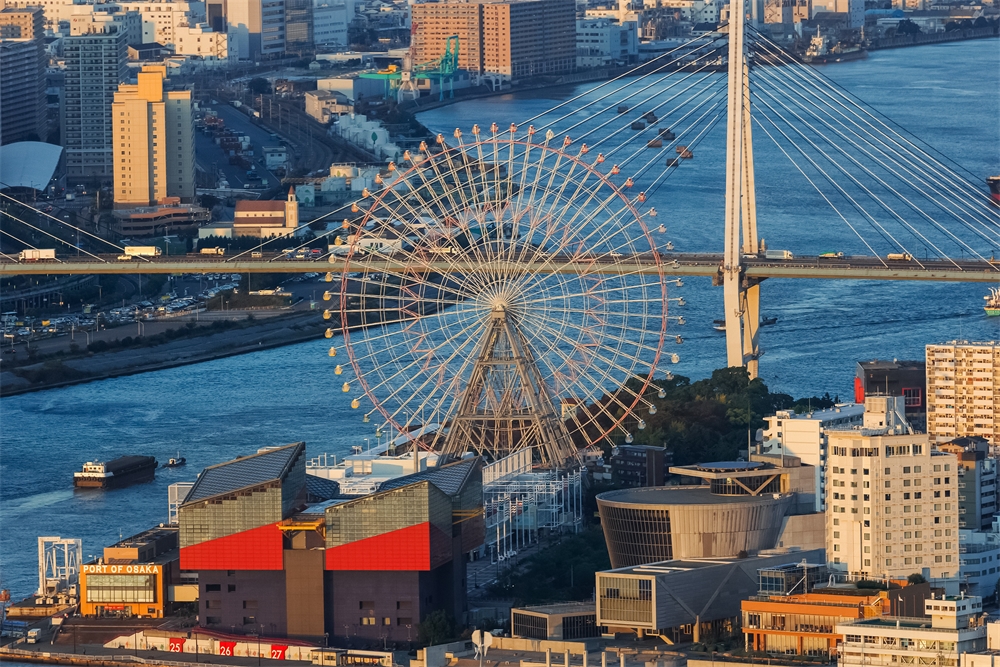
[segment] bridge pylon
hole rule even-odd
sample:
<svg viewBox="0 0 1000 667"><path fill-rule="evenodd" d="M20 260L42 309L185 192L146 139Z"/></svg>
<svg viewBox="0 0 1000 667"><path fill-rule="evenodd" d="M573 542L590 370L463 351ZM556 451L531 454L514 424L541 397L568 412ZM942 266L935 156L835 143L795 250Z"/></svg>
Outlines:
<svg viewBox="0 0 1000 667"><path fill-rule="evenodd" d="M746 278L742 257L746 254L755 255L760 251L757 230L750 104L748 52L745 37L747 14L746 0L731 0L729 21L727 142L724 258L722 268L726 330L727 362L729 366L746 366L751 378L757 377L760 352L758 334L760 323L759 300L759 281Z"/></svg>

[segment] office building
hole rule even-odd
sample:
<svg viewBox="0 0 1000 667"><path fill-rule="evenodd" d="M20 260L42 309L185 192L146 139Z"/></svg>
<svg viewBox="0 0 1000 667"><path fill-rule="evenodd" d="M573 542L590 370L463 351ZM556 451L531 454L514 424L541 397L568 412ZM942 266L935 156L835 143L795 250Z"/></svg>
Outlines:
<svg viewBox="0 0 1000 667"><path fill-rule="evenodd" d="M960 576L968 593L989 598L994 595L1000 582L1000 525L995 522L989 530L960 530Z"/></svg>
<svg viewBox="0 0 1000 667"><path fill-rule="evenodd" d="M1000 418L997 418L996 406L1000 404L1000 342L983 342L953 341L943 345L927 345L926 350L927 376L927 431L933 442L942 442L965 436L983 437L993 445L1000 445Z"/></svg>
<svg viewBox="0 0 1000 667"><path fill-rule="evenodd" d="M832 428L841 428L861 424L864 412L864 404L839 404L832 408L806 411L801 413L791 410L782 410L765 418L767 424L761 449L765 453L773 455L789 455L797 457L805 464L811 466L816 476L815 483L817 491L815 511L825 511L827 457L828 451L827 431Z"/></svg>
<svg viewBox="0 0 1000 667"><path fill-rule="evenodd" d="M903 414L903 397L868 397L862 427L828 430L827 553L833 568L866 578L904 578L913 573L921 573L927 578L947 579L958 575L958 462L955 456L933 450L926 435L913 433Z"/></svg>
<svg viewBox="0 0 1000 667"><path fill-rule="evenodd" d="M576 66L576 32L575 3L571 0L513 0L506 2L461 3L457 2L424 3L412 5L412 22L417 26L411 39L411 52L415 62L429 62L444 54L448 36L459 35L459 67L474 73L496 76L503 80L514 80L534 76L572 72Z"/></svg>
<svg viewBox="0 0 1000 667"><path fill-rule="evenodd" d="M313 0L312 12L313 22L313 42L316 47L342 47L348 45L348 28L351 21L354 17L354 9L353 2L347 2L332 0Z"/></svg>
<svg viewBox="0 0 1000 667"><path fill-rule="evenodd" d="M990 530L997 510L997 461L989 455L990 444L983 438L967 438L963 437L938 445L938 450L955 455L958 461L959 525L961 529L978 530Z"/></svg>
<svg viewBox="0 0 1000 667"><path fill-rule="evenodd" d="M28 7L24 8L4 7L0 12L0 39L40 39L44 37L44 13L40 7Z"/></svg>
<svg viewBox="0 0 1000 667"><path fill-rule="evenodd" d="M740 620L742 601L759 592L759 569L824 560L824 551L792 551L742 558L733 557L674 560L596 572L596 622L610 633L634 632L641 638L647 635L655 635L673 642L689 641L700 642L703 635L725 636L737 630Z"/></svg>
<svg viewBox="0 0 1000 667"><path fill-rule="evenodd" d="M296 637L309 640L376 644L414 642L416 626L434 611L443 610L455 619L466 612L465 562L468 554L484 544L481 459L475 458L380 482L374 494L346 501L327 500L311 503L313 486L307 476L304 443L294 443L204 469L178 509L182 569L197 572L200 589L200 625L220 631L263 632L272 637Z"/></svg>
<svg viewBox="0 0 1000 667"><path fill-rule="evenodd" d="M313 0L284 0L284 14L286 50L310 47L313 43Z"/></svg>
<svg viewBox="0 0 1000 667"><path fill-rule="evenodd" d="M943 666L958 665L962 655L985 650L987 646L987 630L982 605L982 598L977 596L959 597L940 597L924 600L924 613L932 620L894 617L859 619L837 625L837 633L844 637L838 657L839 667L906 664Z"/></svg>
<svg viewBox="0 0 1000 667"><path fill-rule="evenodd" d="M611 491L597 495L598 507L612 566L618 568L674 559L729 557L777 547L789 525L785 518L800 511L811 512L814 505L813 471L793 457L787 457L783 467L773 461L721 462L670 468L669 473L702 479L705 483L699 486L647 487ZM797 538L786 543L802 545L802 540ZM823 515L814 514L820 523ZM791 529L801 529L796 523Z"/></svg>
<svg viewBox="0 0 1000 667"><path fill-rule="evenodd" d="M617 486L624 487L644 487L663 486L667 470L673 462L672 452L667 452L665 448L641 445L619 445L613 449L611 461L612 473L612 479Z"/></svg>
<svg viewBox="0 0 1000 667"><path fill-rule="evenodd" d="M71 184L80 183L101 184L114 182L114 131L111 106L118 87L127 77L127 35L113 23L91 33L67 36L63 40L63 50L66 67L63 98L61 108L61 138L65 153L67 179Z"/></svg>
<svg viewBox="0 0 1000 667"><path fill-rule="evenodd" d="M560 641L571 641L601 636L601 630L596 623L596 608L594 602L569 602L516 608L511 608L511 636L517 638Z"/></svg>
<svg viewBox="0 0 1000 667"><path fill-rule="evenodd" d="M79 579L80 593L79 613L86 617L98 617L163 618L176 603L193 602L197 600L197 580L190 574L182 574L179 569L178 531L176 526L155 527L104 548L102 558L81 566Z"/></svg>
<svg viewBox="0 0 1000 667"><path fill-rule="evenodd" d="M189 204L194 196L194 137L191 90L165 90L166 69L165 65L147 65L137 74L138 84L122 84L114 96L112 111L114 126L114 200L116 208L122 209L168 203L168 199Z"/></svg>
<svg viewBox="0 0 1000 667"><path fill-rule="evenodd" d="M258 60L262 58L279 56L284 53L286 32L285 21L285 0L208 0L206 7L207 20L212 30L219 33L228 33L228 39L235 44L231 48L240 60Z"/></svg>
<svg viewBox="0 0 1000 667"><path fill-rule="evenodd" d="M926 417L926 363L922 360L877 360L858 362L854 384L855 402L862 405L867 395L903 396L906 416L911 425L921 431Z"/></svg>
<svg viewBox="0 0 1000 667"><path fill-rule="evenodd" d="M45 88L45 68L46 58L42 38L1 38L0 43L0 145L23 141L45 141L48 137L48 131ZM22 30L23 25L11 25L9 32L30 33L30 28Z"/></svg>

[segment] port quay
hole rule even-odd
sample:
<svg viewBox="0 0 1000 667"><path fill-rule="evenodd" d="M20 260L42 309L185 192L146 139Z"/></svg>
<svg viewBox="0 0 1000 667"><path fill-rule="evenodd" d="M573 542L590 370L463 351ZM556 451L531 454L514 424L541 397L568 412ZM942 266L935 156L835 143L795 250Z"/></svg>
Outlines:
<svg viewBox="0 0 1000 667"><path fill-rule="evenodd" d="M265 238L252 251L161 254L158 246L124 245L98 253L30 250L0 258L0 275L111 276L185 274L314 274L309 313L323 328L308 342L151 373L4 398L5 433L4 476L18 476L3 503L4 568L18 584L0 594L0 661L16 664L199 666L306 665L408 667L715 667L720 665L1000 667L1000 498L998 494L1000 342L986 340L996 328L1000 214L981 174L974 177L852 96L819 67L871 65L860 46L828 51L822 38L801 63L756 29L746 0L730 0L726 28L701 35L692 58L643 68L560 101L525 94L518 122L465 117L475 105L508 103L470 100L423 112L436 137L402 148L318 235ZM767 157L788 158L811 206L778 215L793 241L761 238L782 195ZM669 177L691 191L701 179L715 182L718 225L711 229L658 190ZM448 35L435 72L414 69L443 92L461 55ZM787 394L775 375L790 366L833 390ZM964 319L924 316L934 294L942 312L975 290L974 312ZM684 376L687 350L702 343L713 352L701 380ZM810 357L849 358L850 379L821 377ZM410 81L391 68L369 71L370 80L407 92ZM494 21L497 3L463 4L467 20ZM904 321L906 340L871 322L873 311ZM296 212L295 190L256 208ZM870 303L875 285L891 284L899 300ZM705 236L677 251L684 224ZM690 302L717 290L714 310ZM865 356L872 341L898 355ZM967 48L952 41L920 49Z"/></svg>

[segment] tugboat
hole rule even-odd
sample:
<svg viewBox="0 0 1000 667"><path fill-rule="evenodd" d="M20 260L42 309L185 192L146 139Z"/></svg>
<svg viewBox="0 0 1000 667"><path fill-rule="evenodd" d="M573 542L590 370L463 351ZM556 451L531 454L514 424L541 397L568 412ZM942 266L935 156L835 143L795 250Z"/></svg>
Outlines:
<svg viewBox="0 0 1000 667"><path fill-rule="evenodd" d="M178 452L178 456L175 458L170 458L167 463L165 463L163 467L168 468L180 467L186 465L186 457L181 457Z"/></svg>
<svg viewBox="0 0 1000 667"><path fill-rule="evenodd" d="M861 59L867 57L867 51L860 46L844 46L840 42L831 47L829 45L829 38L820 35L817 29L817 35L811 39L810 44L802 60L807 64L825 64L835 62L843 62Z"/></svg>
<svg viewBox="0 0 1000 667"><path fill-rule="evenodd" d="M991 176L986 179L990 192L991 200L994 205L1000 206L1000 176Z"/></svg>
<svg viewBox="0 0 1000 667"><path fill-rule="evenodd" d="M990 295L982 297L987 301L983 309L988 317L1000 316L1000 288L990 288Z"/></svg>
<svg viewBox="0 0 1000 667"><path fill-rule="evenodd" d="M777 323L778 319L777 317L769 317L761 316L760 326L769 326L773 325Z"/></svg>
<svg viewBox="0 0 1000 667"><path fill-rule="evenodd" d="M154 479L155 470L159 463L151 456L124 456L105 462L89 461L84 464L82 471L74 473L74 486L82 488L94 488L105 489L118 488L132 484L148 482Z"/></svg>
<svg viewBox="0 0 1000 667"><path fill-rule="evenodd" d="M726 321L723 319L714 319L713 322L713 327L716 331L725 332L726 330Z"/></svg>

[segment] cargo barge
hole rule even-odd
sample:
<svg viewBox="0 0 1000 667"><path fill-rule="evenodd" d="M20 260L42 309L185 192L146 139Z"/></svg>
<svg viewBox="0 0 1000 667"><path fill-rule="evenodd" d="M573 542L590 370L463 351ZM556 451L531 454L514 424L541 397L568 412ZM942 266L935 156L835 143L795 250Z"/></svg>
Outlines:
<svg viewBox="0 0 1000 667"><path fill-rule="evenodd" d="M81 488L91 488L108 489L152 481L158 464L157 460L151 456L133 456L120 457L106 462L87 461L84 465L82 471L74 473L74 486Z"/></svg>

